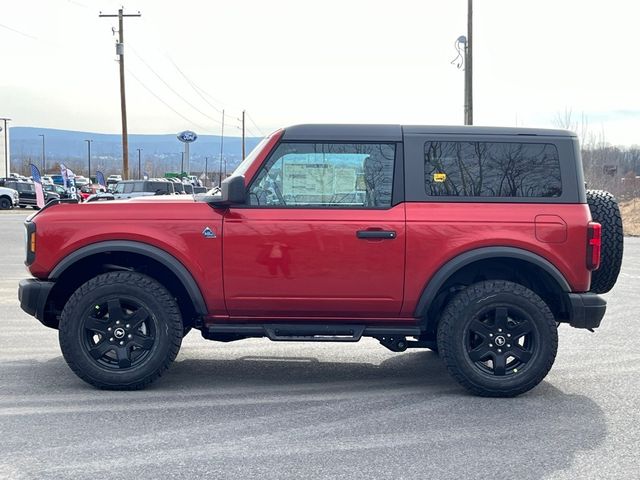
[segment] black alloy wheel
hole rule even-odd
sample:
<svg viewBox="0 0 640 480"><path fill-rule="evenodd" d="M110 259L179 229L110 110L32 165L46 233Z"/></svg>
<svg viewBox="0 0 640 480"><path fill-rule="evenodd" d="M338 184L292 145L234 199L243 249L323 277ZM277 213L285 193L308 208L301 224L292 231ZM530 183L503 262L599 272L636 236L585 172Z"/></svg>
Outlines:
<svg viewBox="0 0 640 480"><path fill-rule="evenodd" d="M540 383L551 368L555 359L558 341L556 320L548 306L536 293L520 284L501 280L490 280L471 285L456 295L446 306L439 321L437 341L439 353L449 372L457 381L471 392L480 396L511 397L526 392Z"/></svg>
<svg viewBox="0 0 640 480"><path fill-rule="evenodd" d="M113 298L89 308L83 317L84 339L84 346L87 352L97 363L106 368L117 370L135 367L143 362L155 345L156 333L158 329L157 320L139 300L131 298Z"/></svg>
<svg viewBox="0 0 640 480"><path fill-rule="evenodd" d="M468 324L465 334L465 342L468 358L481 371L489 375L500 376L518 374L536 354L539 341L539 334L530 316L524 311L513 307L503 306L493 306L482 312Z"/></svg>
<svg viewBox="0 0 640 480"><path fill-rule="evenodd" d="M70 368L83 380L99 388L119 390L131 390L143 388L162 375L176 357L180 347L184 329L179 308L173 295L155 279L140 273L128 271L116 271L99 275L91 279L77 289L64 306L59 324L59 339L62 352Z"/></svg>

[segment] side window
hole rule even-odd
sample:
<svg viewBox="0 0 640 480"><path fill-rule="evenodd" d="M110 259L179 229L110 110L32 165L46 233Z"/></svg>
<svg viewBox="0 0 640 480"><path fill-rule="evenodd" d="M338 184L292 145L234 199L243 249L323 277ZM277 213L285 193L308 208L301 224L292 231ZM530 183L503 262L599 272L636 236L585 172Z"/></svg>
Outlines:
<svg viewBox="0 0 640 480"><path fill-rule="evenodd" d="M281 143L258 173L249 190L248 204L259 206L288 206L364 208L385 208L391 206L395 150L395 144L360 143Z"/></svg>
<svg viewBox="0 0 640 480"><path fill-rule="evenodd" d="M144 190L144 182L142 181L131 182L132 190L132 192L143 192Z"/></svg>
<svg viewBox="0 0 640 480"><path fill-rule="evenodd" d="M114 192L120 194L124 193L124 188L125 184L123 183L117 183Z"/></svg>
<svg viewBox="0 0 640 480"><path fill-rule="evenodd" d="M559 197L562 191L558 150L553 144L504 142L459 142L431 141L424 144L424 169L426 194L431 196L506 197Z"/></svg>
<svg viewBox="0 0 640 480"><path fill-rule="evenodd" d="M123 184L124 186L123 193L128 194L128 193L132 193L134 188L134 183L130 182L128 182Z"/></svg>

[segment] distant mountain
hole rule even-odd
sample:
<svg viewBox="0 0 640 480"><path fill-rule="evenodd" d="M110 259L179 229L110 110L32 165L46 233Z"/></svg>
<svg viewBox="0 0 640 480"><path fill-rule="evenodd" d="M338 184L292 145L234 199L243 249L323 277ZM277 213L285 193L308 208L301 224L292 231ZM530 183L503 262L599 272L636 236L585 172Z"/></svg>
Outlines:
<svg viewBox="0 0 640 480"><path fill-rule="evenodd" d="M67 164L70 168L84 172L87 167L87 144L85 140L91 140L91 167L92 175L97 168L103 170L105 174L119 172L121 168L122 156L121 136L117 134L106 134L67 130L27 127L11 127L10 132L10 147L12 171L25 170L31 161L40 167L42 160L42 139L39 135L45 135L46 171L54 170L61 163ZM129 161L132 174L137 174L138 162L138 148L142 149L141 154L141 169L154 176L163 174L167 171L179 171L182 152L185 146L177 139L175 134L129 134ZM190 145L191 171L198 173L204 171L206 156L208 171L219 170L221 137L213 135L200 135L196 141ZM241 137L225 137L223 147L223 163L227 162L227 171L231 171L241 161ZM248 137L244 140L247 154L258 144L261 138Z"/></svg>

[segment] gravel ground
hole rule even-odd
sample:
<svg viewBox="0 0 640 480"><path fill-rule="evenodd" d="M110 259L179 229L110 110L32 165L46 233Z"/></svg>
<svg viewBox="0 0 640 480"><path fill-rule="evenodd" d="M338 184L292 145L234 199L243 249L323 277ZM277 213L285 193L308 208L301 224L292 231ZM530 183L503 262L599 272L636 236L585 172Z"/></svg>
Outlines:
<svg viewBox="0 0 640 480"><path fill-rule="evenodd" d="M0 214L0 442L0 478L199 478L397 478L478 479L482 478L557 479L637 479L640 468L640 414L637 404L640 387L640 337L637 313L640 309L640 238L627 238L625 259L619 283L608 297L609 310L597 334L561 326L558 360L546 380L534 390L516 399L487 399L470 396L447 375L438 357L430 351L389 352L370 338L357 344L274 343L264 339L225 344L204 341L195 331L186 338L176 363L161 380L142 392L106 392L93 389L72 374L60 354L55 330L47 329L19 309L16 283L27 275L23 262L23 222L26 211Z"/></svg>

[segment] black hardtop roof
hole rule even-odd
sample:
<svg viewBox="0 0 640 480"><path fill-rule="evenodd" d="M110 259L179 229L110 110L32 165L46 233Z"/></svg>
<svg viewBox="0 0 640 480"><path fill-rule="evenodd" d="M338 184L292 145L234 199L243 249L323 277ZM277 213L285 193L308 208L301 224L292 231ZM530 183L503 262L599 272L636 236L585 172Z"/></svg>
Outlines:
<svg viewBox="0 0 640 480"><path fill-rule="evenodd" d="M428 126L381 124L301 124L285 128L283 140L299 141L303 140L368 141L398 142L402 140L403 135L419 134L430 135L480 135L525 136L566 137L576 137L576 134L568 130L554 129L507 127L470 126Z"/></svg>

